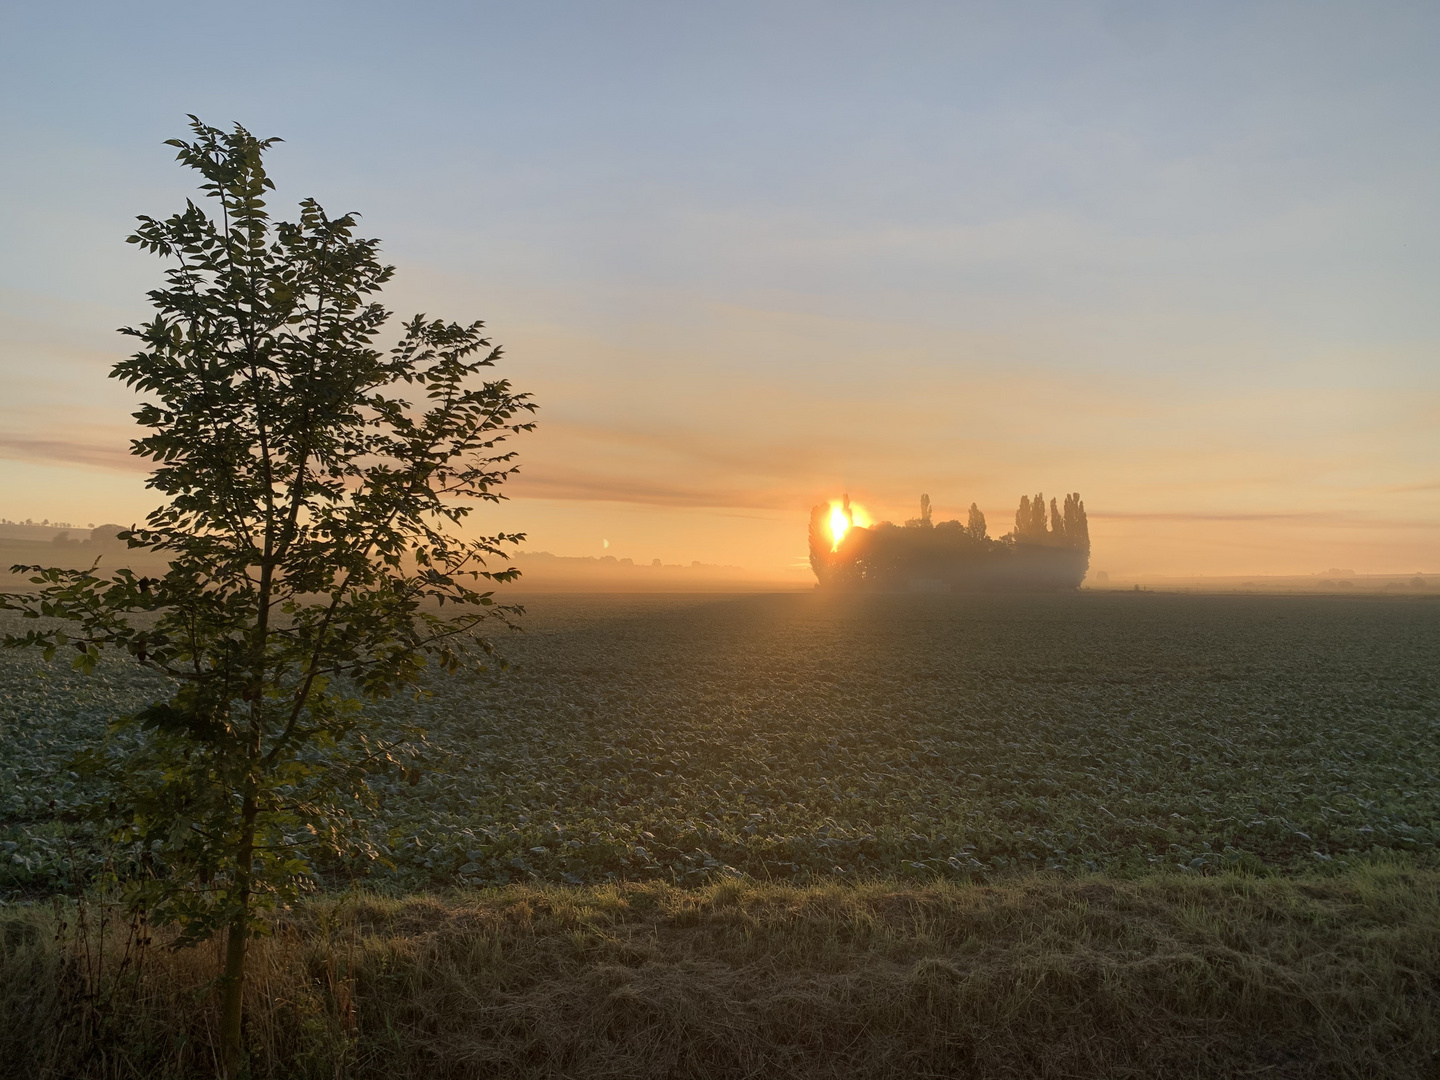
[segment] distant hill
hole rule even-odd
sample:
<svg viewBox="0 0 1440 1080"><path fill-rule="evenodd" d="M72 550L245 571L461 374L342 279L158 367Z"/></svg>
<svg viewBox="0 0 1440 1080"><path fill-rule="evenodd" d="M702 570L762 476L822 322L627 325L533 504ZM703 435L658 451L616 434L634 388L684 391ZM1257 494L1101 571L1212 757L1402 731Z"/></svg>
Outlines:
<svg viewBox="0 0 1440 1080"><path fill-rule="evenodd" d="M9 568L16 564L76 569L91 566L99 558L101 571L124 567L159 573L167 563L163 557L147 552L132 550L115 535L127 527L111 523L92 528L66 528L55 525L0 524L0 589L15 589L28 587L24 575L12 575Z"/></svg>

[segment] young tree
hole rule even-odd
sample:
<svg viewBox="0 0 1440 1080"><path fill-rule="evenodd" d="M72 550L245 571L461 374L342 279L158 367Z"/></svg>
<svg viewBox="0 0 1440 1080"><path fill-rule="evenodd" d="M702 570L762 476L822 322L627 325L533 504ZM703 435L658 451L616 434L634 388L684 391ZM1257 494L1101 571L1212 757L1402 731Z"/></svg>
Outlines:
<svg viewBox="0 0 1440 1080"><path fill-rule="evenodd" d="M123 539L170 559L163 578L23 566L39 590L4 596L4 607L71 625L8 636L5 645L75 649L74 666L89 671L104 648L117 648L170 680L171 695L114 724L114 737L88 762L109 783L99 816L149 871L129 882L131 898L181 929L181 944L227 933L222 1001L222 1066L227 1077L238 1072L246 946L265 908L298 894L326 855L367 850L357 819L369 806L367 775L410 763L407 733L378 729L361 704L415 684L429 664L448 671L479 664L492 647L479 633L489 619L507 625L520 608L494 604L490 585L517 577L515 569L486 569L520 534L463 539L458 529L475 501L495 501L515 466L504 440L528 429L533 403L504 380L481 378L499 357L481 327L412 318L388 352L372 345L390 315L373 297L393 272L377 260L378 242L356 237L354 216L330 218L314 200L305 200L296 223L271 223L264 155L275 141L209 127L192 116L193 141L173 140L180 162L198 172L218 214L213 218L194 202L165 221L143 217L131 242L170 261L165 287L148 293L157 313L151 322L121 331L141 343L111 374L148 397L135 418L148 430L131 451L156 463L149 482L165 503Z"/></svg>

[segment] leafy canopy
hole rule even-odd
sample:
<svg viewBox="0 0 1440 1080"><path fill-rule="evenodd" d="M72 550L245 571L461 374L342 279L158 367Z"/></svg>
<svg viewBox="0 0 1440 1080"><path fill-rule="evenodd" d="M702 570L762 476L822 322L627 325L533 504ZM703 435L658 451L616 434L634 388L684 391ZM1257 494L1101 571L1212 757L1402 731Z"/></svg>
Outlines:
<svg viewBox="0 0 1440 1080"><path fill-rule="evenodd" d="M194 201L164 221L142 216L131 242L169 262L165 286L147 294L156 311L150 323L122 330L140 345L111 375L145 395L132 452L155 463L148 483L165 502L122 538L170 560L163 577L24 566L37 590L4 596L4 607L56 622L4 639L8 647L74 648L76 668L91 671L104 648L118 649L170 679L170 696L116 722L107 746L86 761L109 782L99 815L146 869L130 886L161 918L182 923L190 941L251 920L252 898L268 903L296 892L325 856L370 855L357 822L369 802L366 778L376 770L410 766L420 732L378 730L361 703L414 685L429 664L449 671L480 665L493 646L480 633L490 619L507 626L520 608L495 603L491 586L518 576L514 568L486 569L520 534L465 539L458 528L477 502L494 501L516 466L506 438L532 428L533 402L503 379L482 378L500 356L477 323L458 324L413 317L388 351L373 344L391 314L373 298L394 272L378 258L378 241L357 237L354 215L332 218L311 198L301 203L298 222L271 222L264 155L275 141L210 127L191 116L193 140L173 140L180 162L199 173L214 216Z"/></svg>

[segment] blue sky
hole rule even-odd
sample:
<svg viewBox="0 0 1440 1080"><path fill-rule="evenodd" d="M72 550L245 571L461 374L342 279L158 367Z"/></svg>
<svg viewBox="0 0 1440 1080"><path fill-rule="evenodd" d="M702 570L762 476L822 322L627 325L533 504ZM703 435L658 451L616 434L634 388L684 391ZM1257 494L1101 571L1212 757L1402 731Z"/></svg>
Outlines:
<svg viewBox="0 0 1440 1080"><path fill-rule="evenodd" d="M486 318L509 351L509 374L541 399L541 422L503 521L554 552L696 558L783 572L802 554L807 506L848 489L883 516L905 516L923 489L947 516L976 499L999 524L1023 492L1081 489L1093 514L1097 564L1121 573L1440 569L1440 109L1440 8L1433 4L250 4L8 4L0 9L0 132L7 148L0 183L0 365L12 390L0 406L4 517L135 518L151 503L123 452L129 399L102 376L125 345L112 328L141 318L159 267L121 243L135 213L169 213L192 189L162 140L184 134L186 112L286 139L272 156L277 214L311 193L332 210L357 209L401 271L389 298L398 311Z"/></svg>

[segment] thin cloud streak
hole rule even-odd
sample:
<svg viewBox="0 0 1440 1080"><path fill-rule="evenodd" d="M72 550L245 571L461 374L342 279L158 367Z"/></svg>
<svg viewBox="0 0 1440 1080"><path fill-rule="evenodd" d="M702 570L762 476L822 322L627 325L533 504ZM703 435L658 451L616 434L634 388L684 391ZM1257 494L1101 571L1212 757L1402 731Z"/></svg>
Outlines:
<svg viewBox="0 0 1440 1080"><path fill-rule="evenodd" d="M49 461L87 466L131 473L151 471L152 463L131 454L120 446L61 439L44 439L9 436L0 436L0 458L25 461Z"/></svg>
<svg viewBox="0 0 1440 1080"><path fill-rule="evenodd" d="M1440 491L1440 480L1417 484L1388 486L1377 489L1380 493L1407 493L1433 491Z"/></svg>
<svg viewBox="0 0 1440 1080"><path fill-rule="evenodd" d="M1188 522L1202 521L1229 522L1274 521L1348 528L1421 529L1440 529L1440 521L1377 519L1354 514L1328 511L1269 513L1237 512L1156 512L1090 511L1088 517L1099 520L1167 521Z"/></svg>
<svg viewBox="0 0 1440 1080"><path fill-rule="evenodd" d="M792 510L797 504L797 495L779 492L761 492L676 485L565 469L545 468L534 471L521 471L511 484L510 498L537 498L581 502L611 502L645 506L756 510Z"/></svg>

